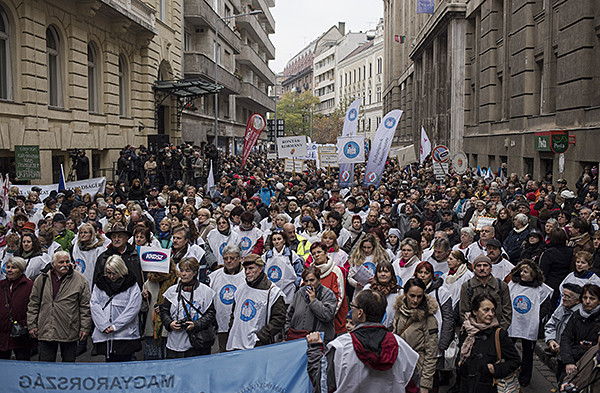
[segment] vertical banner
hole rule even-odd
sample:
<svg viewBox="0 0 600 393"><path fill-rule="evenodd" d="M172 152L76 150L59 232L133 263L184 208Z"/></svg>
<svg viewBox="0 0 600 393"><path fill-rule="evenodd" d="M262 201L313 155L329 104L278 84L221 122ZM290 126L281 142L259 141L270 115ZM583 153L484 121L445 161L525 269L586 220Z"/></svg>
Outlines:
<svg viewBox="0 0 600 393"><path fill-rule="evenodd" d="M261 133L265 127L266 123L265 119L261 115L257 113L253 113L249 118L247 123L244 140L242 159L241 167L243 168L250 153L252 149L256 143Z"/></svg>
<svg viewBox="0 0 600 393"><path fill-rule="evenodd" d="M357 134L358 122L358 114L360 107L361 99L359 98L352 102L348 109L344 120L344 124L342 132L342 136L353 136ZM352 187L354 176L354 164L340 164L339 179L339 187L343 188Z"/></svg>
<svg viewBox="0 0 600 393"><path fill-rule="evenodd" d="M381 181L381 177L388 155L397 126L403 112L402 110L392 110L384 117L379 126L375 135L372 148L371 148L363 182L363 186L367 186L372 185L379 186Z"/></svg>
<svg viewBox="0 0 600 393"><path fill-rule="evenodd" d="M212 159L208 177L207 180L207 186L206 193L212 197L216 189L214 178L214 173Z"/></svg>
<svg viewBox="0 0 600 393"><path fill-rule="evenodd" d="M422 165L426 158L431 152L432 151L431 142L426 133L424 127L421 128L420 150L420 165L421 163Z"/></svg>
<svg viewBox="0 0 600 393"><path fill-rule="evenodd" d="M433 14L434 12L434 0L417 0L417 14Z"/></svg>

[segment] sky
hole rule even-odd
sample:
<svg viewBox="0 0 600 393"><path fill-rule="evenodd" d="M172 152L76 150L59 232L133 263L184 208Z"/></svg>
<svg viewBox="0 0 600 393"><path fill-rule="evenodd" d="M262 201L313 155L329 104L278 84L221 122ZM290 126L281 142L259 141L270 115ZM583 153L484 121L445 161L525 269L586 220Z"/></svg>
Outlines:
<svg viewBox="0 0 600 393"><path fill-rule="evenodd" d="M379 18L383 18L383 0L276 0L276 6L270 10L275 20L275 34L269 35L276 49L276 59L269 62L270 68L277 73L281 72L288 61L309 43L331 27L341 21L346 23L346 32L353 31L353 32L364 31L375 28Z"/></svg>

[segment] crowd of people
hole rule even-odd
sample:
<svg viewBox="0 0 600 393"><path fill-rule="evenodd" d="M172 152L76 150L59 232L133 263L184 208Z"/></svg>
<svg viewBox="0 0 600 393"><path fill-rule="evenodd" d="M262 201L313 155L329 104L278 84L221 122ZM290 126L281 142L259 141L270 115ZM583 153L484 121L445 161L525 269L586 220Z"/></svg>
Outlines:
<svg viewBox="0 0 600 393"><path fill-rule="evenodd" d="M40 361L55 361L60 349L61 361L72 361L87 350L111 362L189 357L257 347L282 341L306 338L309 344L309 373L316 392L324 382L329 390L347 391L355 381L385 388L385 383L403 383L407 392L429 392L445 385L462 392L496 392L495 380L517 380L522 387L531 383L534 348L539 339L558 360L557 379L581 387L586 378L600 373L584 362L600 358L600 241L597 167L587 168L572 189L564 178L554 182L550 174L540 180L507 172L504 165L494 178L483 179L471 173L449 175L445 181L436 181L430 163L402 168L392 159L386 165L380 186L360 187L363 166L355 165L356 185L340 189L337 178L309 163L305 173L285 173L283 162L254 153L242 169L240 156L223 156L215 167L215 188L207 190L205 167L213 158L193 146L165 149L160 160L182 154L189 171L161 176L151 154L144 161L129 147L121 153L120 176L97 195L83 194L80 189L52 192L41 200L37 190L22 196L16 186L9 188L9 203L0 212L1 255L0 284L0 358L28 360L37 352ZM171 249L168 273L141 271L139 248ZM327 371L318 366L323 355L329 359ZM368 369L387 372L388 377L367 373Z"/></svg>

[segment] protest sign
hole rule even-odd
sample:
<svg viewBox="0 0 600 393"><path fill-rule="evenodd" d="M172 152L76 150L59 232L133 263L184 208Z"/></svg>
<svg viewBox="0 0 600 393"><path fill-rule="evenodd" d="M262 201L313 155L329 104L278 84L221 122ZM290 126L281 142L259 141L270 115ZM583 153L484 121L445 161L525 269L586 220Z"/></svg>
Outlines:
<svg viewBox="0 0 600 393"><path fill-rule="evenodd" d="M141 246L139 250L140 259L142 271L146 272L169 273L170 263L171 249L164 249L159 247Z"/></svg>

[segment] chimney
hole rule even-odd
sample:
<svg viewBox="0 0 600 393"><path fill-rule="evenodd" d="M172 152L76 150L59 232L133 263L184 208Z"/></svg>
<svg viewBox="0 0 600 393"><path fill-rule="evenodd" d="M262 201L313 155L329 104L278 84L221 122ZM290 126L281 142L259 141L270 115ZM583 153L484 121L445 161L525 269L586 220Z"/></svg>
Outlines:
<svg viewBox="0 0 600 393"><path fill-rule="evenodd" d="M340 31L341 35L345 36L345 22L338 22L338 30Z"/></svg>

